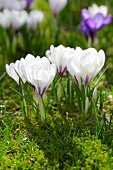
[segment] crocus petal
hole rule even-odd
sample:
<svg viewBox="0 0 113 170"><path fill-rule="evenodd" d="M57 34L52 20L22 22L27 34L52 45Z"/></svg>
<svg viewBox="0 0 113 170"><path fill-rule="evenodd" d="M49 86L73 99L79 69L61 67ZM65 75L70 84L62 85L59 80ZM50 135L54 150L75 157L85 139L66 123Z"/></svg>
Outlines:
<svg viewBox="0 0 113 170"><path fill-rule="evenodd" d="M98 30L102 28L104 22L104 18L102 14L100 13L96 14L94 17L95 25L95 29Z"/></svg>
<svg viewBox="0 0 113 170"><path fill-rule="evenodd" d="M106 17L108 12L108 7L103 5L101 6L100 7L95 4L94 4L88 8L88 10L90 14L91 17L94 17L97 13L101 13L104 17Z"/></svg>
<svg viewBox="0 0 113 170"><path fill-rule="evenodd" d="M81 16L83 21L87 20L86 19L90 18L90 15L88 10L87 9L83 9L81 12Z"/></svg>
<svg viewBox="0 0 113 170"><path fill-rule="evenodd" d="M9 64L11 65L6 64L6 70L7 74L17 82L18 85L19 83L19 77L16 72L14 67L14 63Z"/></svg>
<svg viewBox="0 0 113 170"><path fill-rule="evenodd" d="M81 88L81 84L80 75L80 71L77 67L75 62L73 61L74 57L73 55L73 57L69 59L67 63L67 67L69 72L73 77L76 81L80 88Z"/></svg>
<svg viewBox="0 0 113 170"><path fill-rule="evenodd" d="M103 50L101 50L98 52L99 58L99 60L98 67L95 71L93 75L93 79L95 77L104 65L105 61L105 54Z"/></svg>
<svg viewBox="0 0 113 170"><path fill-rule="evenodd" d="M102 16L106 17L108 12L108 7L103 5L101 6L100 7L100 12L104 15Z"/></svg>
<svg viewBox="0 0 113 170"><path fill-rule="evenodd" d="M88 38L89 34L89 32L87 27L83 22L79 27L80 30L82 31L86 38Z"/></svg>
<svg viewBox="0 0 113 170"><path fill-rule="evenodd" d="M94 19L90 18L86 20L85 19L85 23L87 27L91 30L95 30L96 25Z"/></svg>
<svg viewBox="0 0 113 170"><path fill-rule="evenodd" d="M103 22L104 26L105 26L111 23L112 21L112 15L109 14L104 20L104 24Z"/></svg>
<svg viewBox="0 0 113 170"><path fill-rule="evenodd" d="M95 16L99 11L99 7L95 4L93 4L93 5L88 7L88 11L89 11L91 17Z"/></svg>

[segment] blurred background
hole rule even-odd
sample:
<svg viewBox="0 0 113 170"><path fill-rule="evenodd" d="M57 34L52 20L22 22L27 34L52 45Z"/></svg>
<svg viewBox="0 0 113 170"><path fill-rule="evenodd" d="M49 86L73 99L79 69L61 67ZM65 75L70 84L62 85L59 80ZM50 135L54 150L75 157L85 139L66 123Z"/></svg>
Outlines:
<svg viewBox="0 0 113 170"><path fill-rule="evenodd" d="M76 48L76 46L79 46L84 49L89 47L88 46L88 42L84 35L83 34L79 29L79 25L81 24L81 11L83 8L87 8L93 4L94 3L95 3L100 6L101 5L106 5L108 8L108 13L113 15L113 1L107 0L102 0L98 1L98 0L93 1L87 0L68 0L67 4L59 13L57 17L55 19L48 0L34 0L34 1L31 5L27 11L28 15L33 10L39 10L43 12L44 16L41 22L37 24L37 28L28 30L24 24L22 27L17 30L12 29L11 27L7 30L0 26L0 75L3 75L5 71L5 64L7 63L14 62L22 57L24 57L29 53L33 54L35 56L39 55L41 57L45 55L45 52L50 46L52 44L55 46L62 44L65 46ZM98 44L93 45L97 50L102 49L105 51L106 55L106 64L109 68L106 72L106 77L108 82L112 83L113 71L113 22L98 32Z"/></svg>

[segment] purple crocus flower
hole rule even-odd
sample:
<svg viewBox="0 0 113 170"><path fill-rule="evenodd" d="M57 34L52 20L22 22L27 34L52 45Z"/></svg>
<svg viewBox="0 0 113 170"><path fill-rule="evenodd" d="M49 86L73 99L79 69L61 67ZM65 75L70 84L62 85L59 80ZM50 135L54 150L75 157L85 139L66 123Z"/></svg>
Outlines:
<svg viewBox="0 0 113 170"><path fill-rule="evenodd" d="M92 5L92 6L87 9L83 9L81 12L82 24L80 25L80 29L84 34L86 38L90 37L93 40L95 36L96 38L98 31L102 29L102 28L106 26L112 22L112 17L109 13L109 15L107 15L108 9L106 6L101 6L99 7L95 4Z"/></svg>

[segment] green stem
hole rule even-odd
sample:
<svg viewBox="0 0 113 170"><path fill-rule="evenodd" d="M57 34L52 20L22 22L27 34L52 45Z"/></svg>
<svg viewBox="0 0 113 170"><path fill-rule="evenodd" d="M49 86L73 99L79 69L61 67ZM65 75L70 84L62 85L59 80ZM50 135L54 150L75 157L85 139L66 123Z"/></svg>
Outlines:
<svg viewBox="0 0 113 170"><path fill-rule="evenodd" d="M58 85L57 95L58 101L60 104L61 92L61 82L59 82Z"/></svg>
<svg viewBox="0 0 113 170"><path fill-rule="evenodd" d="M37 91L34 87L33 90L33 98L35 106L37 106L38 102Z"/></svg>
<svg viewBox="0 0 113 170"><path fill-rule="evenodd" d="M43 103L42 99L40 95L38 95L39 108L41 117L41 121L44 122L45 118L45 112Z"/></svg>
<svg viewBox="0 0 113 170"><path fill-rule="evenodd" d="M26 117L27 110L27 106L25 98L24 89L24 85L21 81L22 93L23 98L24 110L25 115Z"/></svg>

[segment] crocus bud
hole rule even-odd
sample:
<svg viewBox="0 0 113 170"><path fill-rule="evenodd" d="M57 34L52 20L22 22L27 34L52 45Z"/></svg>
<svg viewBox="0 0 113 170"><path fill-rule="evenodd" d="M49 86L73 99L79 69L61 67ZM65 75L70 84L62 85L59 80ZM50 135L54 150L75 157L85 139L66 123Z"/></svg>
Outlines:
<svg viewBox="0 0 113 170"><path fill-rule="evenodd" d="M27 19L27 29L29 30L34 29L32 30L36 30L37 27L40 22L42 22L42 21L44 17L44 13L42 11L38 10L32 10L29 14L29 15Z"/></svg>
<svg viewBox="0 0 113 170"><path fill-rule="evenodd" d="M67 0L49 0L50 6L54 14L54 17L57 17L58 13L66 6L67 2Z"/></svg>

